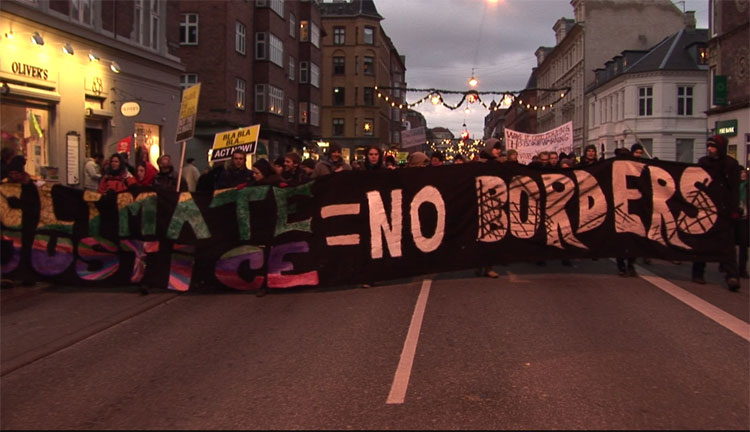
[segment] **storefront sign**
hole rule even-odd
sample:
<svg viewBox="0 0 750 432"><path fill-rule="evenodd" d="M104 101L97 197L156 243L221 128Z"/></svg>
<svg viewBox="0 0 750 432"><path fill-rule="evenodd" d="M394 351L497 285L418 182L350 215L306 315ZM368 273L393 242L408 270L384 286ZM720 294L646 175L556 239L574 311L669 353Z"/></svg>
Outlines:
<svg viewBox="0 0 750 432"><path fill-rule="evenodd" d="M215 134L215 137L211 155L211 162L231 159L232 153L237 149L242 150L247 154L254 154L256 150L256 145L258 140L260 125L255 125L247 127Z"/></svg>
<svg viewBox="0 0 750 432"><path fill-rule="evenodd" d="M48 69L41 68L36 66L25 64L18 62L12 62L11 69L14 74L27 76L33 78L47 80L49 75Z"/></svg>
<svg viewBox="0 0 750 432"><path fill-rule="evenodd" d="M738 122L735 118L734 120L720 121L716 122L715 130L716 134L727 136L737 136Z"/></svg>
<svg viewBox="0 0 750 432"><path fill-rule="evenodd" d="M122 115L126 117L134 117L140 113L140 107L139 103L134 101L129 101L131 102L126 102L122 104L120 110Z"/></svg>

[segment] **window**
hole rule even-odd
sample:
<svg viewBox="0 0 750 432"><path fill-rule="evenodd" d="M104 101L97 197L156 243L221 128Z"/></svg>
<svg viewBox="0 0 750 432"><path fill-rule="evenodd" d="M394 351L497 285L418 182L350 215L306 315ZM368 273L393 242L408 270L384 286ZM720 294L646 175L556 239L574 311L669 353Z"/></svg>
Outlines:
<svg viewBox="0 0 750 432"><path fill-rule="evenodd" d="M374 133L374 119L370 118L366 118L364 121L363 128L364 135L368 136L372 136Z"/></svg>
<svg viewBox="0 0 750 432"><path fill-rule="evenodd" d="M270 0L270 6L273 11L277 13L280 17L284 18L284 0Z"/></svg>
<svg viewBox="0 0 750 432"><path fill-rule="evenodd" d="M264 112L266 109L266 92L264 84L255 84L255 112Z"/></svg>
<svg viewBox="0 0 750 432"><path fill-rule="evenodd" d="M374 43L374 27L366 26L364 28L364 44L373 45Z"/></svg>
<svg viewBox="0 0 750 432"><path fill-rule="evenodd" d="M333 90L333 105L337 105L340 106L345 105L345 88L343 87L335 87Z"/></svg>
<svg viewBox="0 0 750 432"><path fill-rule="evenodd" d="M334 39L333 44L336 45L344 45L345 43L345 27L337 27L339 26L333 28L334 35Z"/></svg>
<svg viewBox="0 0 750 432"><path fill-rule="evenodd" d="M373 105L375 104L374 99L374 88L372 87L364 87L363 92L364 101L364 105Z"/></svg>
<svg viewBox="0 0 750 432"><path fill-rule="evenodd" d="M320 84L320 71L319 66L314 63L310 63L310 84L317 88L319 88Z"/></svg>
<svg viewBox="0 0 750 432"><path fill-rule="evenodd" d="M341 56L334 56L333 59L333 73L336 75L341 75L345 74L345 57Z"/></svg>
<svg viewBox="0 0 750 432"><path fill-rule="evenodd" d="M694 139L676 139L676 154L675 161L680 162L693 163L693 153Z"/></svg>
<svg viewBox="0 0 750 432"><path fill-rule="evenodd" d="M158 50L159 46L160 23L159 4L159 0L151 0L150 15L150 47L155 50Z"/></svg>
<svg viewBox="0 0 750 432"><path fill-rule="evenodd" d="M681 116L689 116L693 115L693 86L677 86L677 114Z"/></svg>
<svg viewBox="0 0 750 432"><path fill-rule="evenodd" d="M194 13L186 13L181 15L182 19L180 23L180 45L198 45L198 14Z"/></svg>
<svg viewBox="0 0 750 432"><path fill-rule="evenodd" d="M270 47L269 60L278 66L282 68L284 67L283 56L284 49L282 40L278 38L273 34L269 34L270 42Z"/></svg>
<svg viewBox="0 0 750 432"><path fill-rule="evenodd" d="M236 33L235 48L238 53L242 54L246 54L246 29L245 25L238 21L236 23Z"/></svg>
<svg viewBox="0 0 750 432"><path fill-rule="evenodd" d="M640 139L639 141L643 146L647 155L649 155L653 156L653 139L649 138L645 139Z"/></svg>
<svg viewBox="0 0 750 432"><path fill-rule="evenodd" d="M344 119L342 118L335 118L332 120L333 128L333 136L343 136L344 134Z"/></svg>
<svg viewBox="0 0 750 432"><path fill-rule="evenodd" d="M302 83L308 83L309 81L309 62L304 61L300 61L300 77L299 82Z"/></svg>
<svg viewBox="0 0 750 432"><path fill-rule="evenodd" d="M255 112L266 112L278 115L283 115L283 106L284 92L283 90L268 84L256 84L255 89Z"/></svg>
<svg viewBox="0 0 750 432"><path fill-rule="evenodd" d="M296 18L294 14L290 13L289 20L289 35L293 38L297 37L296 36L296 28L297 24L296 22Z"/></svg>
<svg viewBox="0 0 750 432"><path fill-rule="evenodd" d="M295 101L289 98L288 103L288 108L287 113L288 123L292 123L292 125L295 121Z"/></svg>
<svg viewBox="0 0 750 432"><path fill-rule="evenodd" d="M71 0L70 15L72 19L79 22L90 26L93 25L93 15L92 10L93 6L91 0Z"/></svg>
<svg viewBox="0 0 750 432"><path fill-rule="evenodd" d="M310 124L313 126L319 126L319 121L320 115L319 106L311 103L310 106Z"/></svg>
<svg viewBox="0 0 750 432"><path fill-rule="evenodd" d="M639 116L649 116L653 115L653 87L639 87L638 92L638 98Z"/></svg>
<svg viewBox="0 0 750 432"><path fill-rule="evenodd" d="M288 72L289 80L293 81L295 80L296 72L296 62L295 58L290 56L289 59L289 70Z"/></svg>
<svg viewBox="0 0 750 432"><path fill-rule="evenodd" d="M246 84L245 80L237 78L236 81L236 89L235 87L236 95L236 108L243 110L245 109L245 94Z"/></svg>
<svg viewBox="0 0 750 432"><path fill-rule="evenodd" d="M182 74L180 78L180 85L183 90L194 85L198 83L198 75L193 73L189 73L187 74Z"/></svg>
<svg viewBox="0 0 750 432"><path fill-rule="evenodd" d="M300 41L305 42L309 41L309 22L306 20L300 20Z"/></svg>
<svg viewBox="0 0 750 432"><path fill-rule="evenodd" d="M283 42L273 34L260 32L255 34L255 60L269 60L280 67L284 68L283 57Z"/></svg>
<svg viewBox="0 0 750 432"><path fill-rule="evenodd" d="M320 30L318 26L314 23L311 23L310 41L314 47L319 47L320 41Z"/></svg>
<svg viewBox="0 0 750 432"><path fill-rule="evenodd" d="M132 37L137 43L142 44L143 42L143 31L142 27L143 19L143 7L142 0L136 0L134 3L134 14L133 18L134 22L133 28Z"/></svg>
<svg viewBox="0 0 750 432"><path fill-rule="evenodd" d="M267 59L267 33L255 33L255 60L263 60Z"/></svg>
<svg viewBox="0 0 750 432"><path fill-rule="evenodd" d="M374 58L371 56L365 56L364 59L364 74L367 75L373 75L375 74L374 65Z"/></svg>
<svg viewBox="0 0 750 432"><path fill-rule="evenodd" d="M299 105L299 123L302 124L307 124L308 122L308 103L306 102L300 102Z"/></svg>

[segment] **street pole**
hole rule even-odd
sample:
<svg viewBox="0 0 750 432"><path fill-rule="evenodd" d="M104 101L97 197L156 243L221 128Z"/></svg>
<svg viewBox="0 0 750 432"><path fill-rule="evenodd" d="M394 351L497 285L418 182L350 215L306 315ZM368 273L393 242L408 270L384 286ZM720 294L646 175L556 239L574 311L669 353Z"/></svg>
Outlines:
<svg viewBox="0 0 750 432"><path fill-rule="evenodd" d="M181 154L179 166L178 176L176 188L176 192L180 192L180 187L182 176L183 166L186 148L186 141L183 140L181 143Z"/></svg>

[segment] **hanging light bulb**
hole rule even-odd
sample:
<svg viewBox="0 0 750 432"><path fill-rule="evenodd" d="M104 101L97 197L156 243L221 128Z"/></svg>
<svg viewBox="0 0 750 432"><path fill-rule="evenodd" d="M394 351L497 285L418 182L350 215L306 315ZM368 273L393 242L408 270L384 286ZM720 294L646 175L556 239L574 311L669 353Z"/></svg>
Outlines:
<svg viewBox="0 0 750 432"><path fill-rule="evenodd" d="M479 83L474 74L474 68L472 68L471 78L469 79L468 84L472 87L476 87L478 84Z"/></svg>
<svg viewBox="0 0 750 432"><path fill-rule="evenodd" d="M465 113L468 114L471 112L471 109L467 106L464 110Z"/></svg>
<svg viewBox="0 0 750 432"><path fill-rule="evenodd" d="M437 94L433 94L431 98L431 102L433 105L437 105L440 103L441 99L440 95L436 93Z"/></svg>

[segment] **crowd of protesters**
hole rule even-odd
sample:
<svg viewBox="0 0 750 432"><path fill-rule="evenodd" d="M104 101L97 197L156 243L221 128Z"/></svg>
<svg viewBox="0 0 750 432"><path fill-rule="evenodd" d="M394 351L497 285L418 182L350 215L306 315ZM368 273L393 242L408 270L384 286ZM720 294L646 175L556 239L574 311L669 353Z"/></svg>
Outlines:
<svg viewBox="0 0 750 432"><path fill-rule="evenodd" d="M347 171L397 170L402 169L393 156L384 154L377 145L366 149L363 160L347 163L338 144L331 144L326 154L318 160L304 159L296 152L289 152L273 161L259 157L248 169L247 153L236 149L229 160L215 163L201 174L193 163L195 159L187 159L180 179L174 168L170 155L162 155L157 162L158 169L149 162L147 151L139 149L136 153L136 166L129 165L127 153L116 153L104 161L100 154L93 155L84 166L84 188L102 193L119 192L139 187L147 187L163 191L212 192L217 189L240 188L255 185L294 186L325 176ZM739 287L739 278L748 278L748 245L750 241L748 218L750 211L750 191L747 171L727 154L727 140L719 134L707 139L707 155L698 160L698 164L721 173L727 186L717 206L719 211L731 216L734 223L736 243L739 247L739 259L721 261L720 268L725 274L728 287L735 292ZM438 167L447 163L457 164L479 162L519 164L517 150L504 148L500 140L492 138L486 141L484 148L472 159L457 154L449 162L440 150L429 154L418 151L409 154L403 168ZM528 166L545 169L587 167L602 159L595 145L587 145L579 161L574 154L543 151L533 157ZM4 182L22 183L32 181L24 171L25 158L3 153L1 170ZM633 251L628 251L622 256L616 257L617 272L621 277L637 276L635 265L637 257ZM644 147L637 142L629 148L615 149L615 158L644 157ZM692 282L704 284L705 262L694 262L692 268ZM500 276L487 261L477 271L477 275L493 278ZM570 260L562 260L562 265L571 266ZM538 261L537 265L545 265L544 261Z"/></svg>

